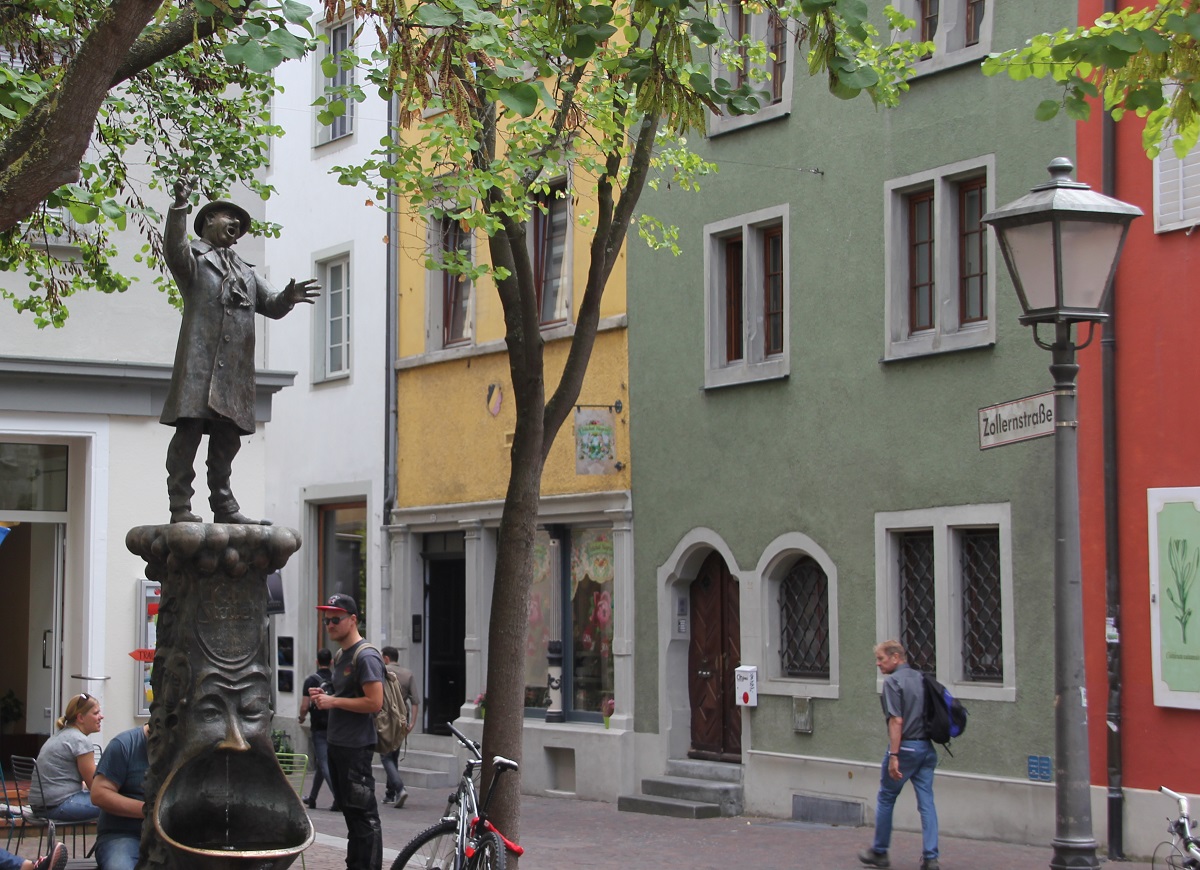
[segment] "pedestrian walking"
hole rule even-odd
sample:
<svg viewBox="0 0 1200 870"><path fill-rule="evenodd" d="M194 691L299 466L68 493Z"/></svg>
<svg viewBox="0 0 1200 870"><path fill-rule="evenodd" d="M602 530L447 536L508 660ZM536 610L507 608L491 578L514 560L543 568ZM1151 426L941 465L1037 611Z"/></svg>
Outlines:
<svg viewBox="0 0 1200 870"><path fill-rule="evenodd" d="M327 755L327 739L328 713L313 706L309 693L311 688L324 688L332 694L332 653L327 649L320 649L317 654L316 671L308 676L303 683L299 714L299 722L303 725L307 717L311 724L311 738L316 767L311 788L304 800L307 807L315 810L317 798L323 783L329 782L332 792L332 781L329 773ZM336 802L330 807L331 811L339 811Z"/></svg>
<svg viewBox="0 0 1200 870"><path fill-rule="evenodd" d="M399 651L395 646L384 646L381 651L386 669L396 674L406 707L407 725L408 733L412 731L418 714L419 704L415 695L415 678L412 670L398 665ZM398 809L403 807L408 798L408 794L398 769L400 748L390 753L380 753L381 763L385 771L386 781L384 803L392 805Z"/></svg>
<svg viewBox="0 0 1200 870"><path fill-rule="evenodd" d="M355 658L357 648L366 643L359 632L359 613L355 599L349 595L339 593L330 596L325 604L318 606L328 635L340 648L332 663L334 694L329 694L319 687L310 689L310 698L315 708L329 711L327 734L327 756L331 787L347 825L347 870L382 870L382 835L372 767L377 736L372 715L382 709L385 672L382 657L376 649L366 645Z"/></svg>
<svg viewBox="0 0 1200 870"><path fill-rule="evenodd" d="M880 787L877 798L874 844L858 854L859 862L868 867L890 868L888 853L891 837L894 804L905 782L912 781L922 825L923 836L921 870L939 870L938 823L933 791L934 772L937 764L937 753L926 731L924 715L924 683L921 673L908 664L905 648L897 640L886 640L875 646L875 664L884 677L880 704L887 724L888 746L881 767Z"/></svg>

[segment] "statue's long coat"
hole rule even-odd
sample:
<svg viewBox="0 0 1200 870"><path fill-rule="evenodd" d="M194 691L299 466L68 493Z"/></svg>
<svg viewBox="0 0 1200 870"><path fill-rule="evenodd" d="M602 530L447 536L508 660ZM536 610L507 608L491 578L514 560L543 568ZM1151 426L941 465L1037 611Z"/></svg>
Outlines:
<svg viewBox="0 0 1200 870"><path fill-rule="evenodd" d="M255 432L255 374L254 357L256 312L278 320L291 310L294 304L254 273L251 267L230 250L228 259L203 239L188 242L186 232L186 208L170 208L164 236L166 260L185 303L170 387L159 422L172 426L182 418L223 419L233 422L244 436Z"/></svg>

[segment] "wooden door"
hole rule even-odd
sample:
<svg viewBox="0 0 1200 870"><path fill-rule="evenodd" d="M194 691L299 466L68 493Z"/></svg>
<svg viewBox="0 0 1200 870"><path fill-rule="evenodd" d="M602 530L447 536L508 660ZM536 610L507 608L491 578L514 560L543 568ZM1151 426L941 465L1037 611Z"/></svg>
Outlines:
<svg viewBox="0 0 1200 870"><path fill-rule="evenodd" d="M706 559L690 589L692 622L689 652L688 674L691 709L691 745L689 757L741 762L741 713L735 702L735 669L740 663L740 625L739 586L720 555L714 552Z"/></svg>
<svg viewBox="0 0 1200 870"><path fill-rule="evenodd" d="M457 718L465 698L466 687L464 638L465 634L465 559L433 559L429 561L427 574L425 639L428 658L425 685L425 702L423 708L427 733L450 735L446 723Z"/></svg>

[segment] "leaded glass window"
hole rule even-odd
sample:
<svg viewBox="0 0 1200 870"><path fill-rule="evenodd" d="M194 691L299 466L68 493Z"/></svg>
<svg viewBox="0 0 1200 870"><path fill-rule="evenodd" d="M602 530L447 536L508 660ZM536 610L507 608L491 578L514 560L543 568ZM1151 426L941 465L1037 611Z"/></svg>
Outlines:
<svg viewBox="0 0 1200 870"><path fill-rule="evenodd" d="M901 533L898 537L899 551L899 582L901 642L907 650L908 664L920 670L936 674L935 586L935 570L933 536L932 529Z"/></svg>
<svg viewBox="0 0 1200 870"><path fill-rule="evenodd" d="M780 610L780 650L782 674L787 677L815 679L830 679L830 652L828 578L818 563L806 555L797 562L779 584L778 602Z"/></svg>
<svg viewBox="0 0 1200 870"><path fill-rule="evenodd" d="M992 528L964 530L960 531L963 649L963 675L965 680L987 682L1003 682L1003 645L999 530Z"/></svg>

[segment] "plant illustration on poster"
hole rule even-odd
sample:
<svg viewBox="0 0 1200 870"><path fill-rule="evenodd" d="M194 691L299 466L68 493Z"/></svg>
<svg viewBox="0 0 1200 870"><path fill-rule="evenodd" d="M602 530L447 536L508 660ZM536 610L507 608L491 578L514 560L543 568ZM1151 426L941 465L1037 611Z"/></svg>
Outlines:
<svg viewBox="0 0 1200 870"><path fill-rule="evenodd" d="M1191 622L1200 594L1196 581L1200 570L1200 487L1148 489L1150 601L1151 605L1151 634L1155 705L1200 709L1200 633Z"/></svg>

